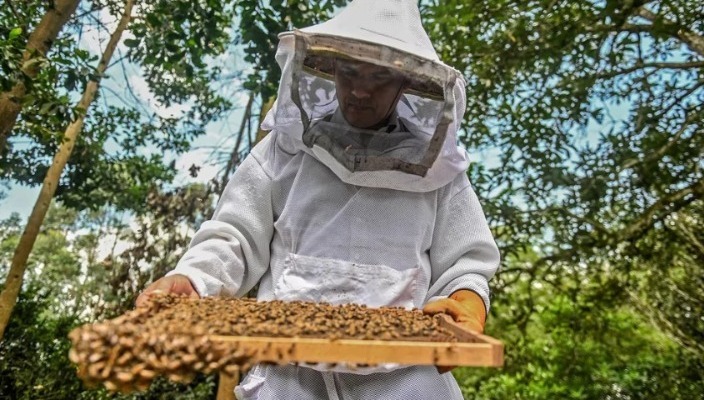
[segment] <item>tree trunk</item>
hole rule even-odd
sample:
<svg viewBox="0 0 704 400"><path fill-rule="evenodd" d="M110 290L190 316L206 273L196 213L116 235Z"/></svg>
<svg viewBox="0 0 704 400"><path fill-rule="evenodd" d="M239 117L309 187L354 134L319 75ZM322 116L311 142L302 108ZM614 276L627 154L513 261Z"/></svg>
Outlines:
<svg viewBox="0 0 704 400"><path fill-rule="evenodd" d="M257 132L255 144L260 142L269 132L261 129L261 125L265 118L267 113L271 110L276 99L276 96L271 96L267 101L263 103L261 109L259 119L258 131Z"/></svg>
<svg viewBox="0 0 704 400"><path fill-rule="evenodd" d="M220 188L221 192L224 188L229 180L229 176L232 171L239 163L239 150L245 131L245 129L251 116L251 111L254 98L254 93L250 93L247 105L246 105L237 138L233 150L227 163L221 179Z"/></svg>
<svg viewBox="0 0 704 400"><path fill-rule="evenodd" d="M97 92L99 81L105 71L123 32L129 23L133 4L133 0L127 0L123 14L117 27L112 34L96 70L96 79L88 82L77 108L81 111L78 117L69 125L64 133L64 139L45 177L40 193L15 251L9 272L3 290L0 294L0 340L1 340L21 288L28 258L35 242L59 181L62 172L71 154L78 135L82 129L85 116Z"/></svg>
<svg viewBox="0 0 704 400"><path fill-rule="evenodd" d="M21 72L26 78L33 79L38 75L40 69L37 62L31 62L45 57L61 29L76 10L80 0L55 0L52 7L45 14L30 36L23 54ZM25 79L21 79L8 91L0 94L0 159L4 156L7 139L21 110L23 99L27 91L25 84Z"/></svg>

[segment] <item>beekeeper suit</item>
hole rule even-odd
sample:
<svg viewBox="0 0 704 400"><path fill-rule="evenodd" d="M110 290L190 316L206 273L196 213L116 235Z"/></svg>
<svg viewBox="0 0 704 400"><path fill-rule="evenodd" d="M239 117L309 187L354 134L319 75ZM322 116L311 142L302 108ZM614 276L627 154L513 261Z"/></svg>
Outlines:
<svg viewBox="0 0 704 400"><path fill-rule="evenodd" d="M469 164L465 152L457 146L456 132L464 112L464 82L459 72L440 62L422 26L415 0L355 0L336 17L325 23L281 34L276 58L283 72L276 103L263 122L263 128L271 131L242 163L225 189L212 219L202 224L187 252L171 274L186 275L200 296L243 296L258 283L258 300L294 300L418 308L462 289L478 294L488 309L489 299L488 281L496 271L500 256L465 172ZM239 399L461 399L461 392L451 374L439 374L435 367L384 365L369 369L259 365L251 370L236 390Z"/></svg>

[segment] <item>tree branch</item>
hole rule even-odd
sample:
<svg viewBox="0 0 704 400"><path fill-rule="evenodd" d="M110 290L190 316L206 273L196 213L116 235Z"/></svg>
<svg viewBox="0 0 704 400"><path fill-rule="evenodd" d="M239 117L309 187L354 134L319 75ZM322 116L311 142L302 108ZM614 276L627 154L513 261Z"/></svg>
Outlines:
<svg viewBox="0 0 704 400"><path fill-rule="evenodd" d="M625 170L646 162L651 162L661 158L676 144L691 125L690 124L698 120L701 116L698 114L693 113L688 116L682 124L682 126L675 134L665 145L641 159L633 159L628 161L618 169L617 174L619 174Z"/></svg>
<svg viewBox="0 0 704 400"><path fill-rule="evenodd" d="M626 23L618 27L614 26L610 28L619 31L624 31L634 33L652 33L655 27L651 24L634 24Z"/></svg>
<svg viewBox="0 0 704 400"><path fill-rule="evenodd" d="M612 71L596 74L594 77L598 79L606 79L616 77L616 76L628 74L643 69L651 68L660 69L687 69L704 68L704 61L700 61L698 62L661 62L639 63L627 68L620 70Z"/></svg>
<svg viewBox="0 0 704 400"><path fill-rule="evenodd" d="M135 94L126 72L126 66L123 61L126 56L127 55L123 56L121 51L118 48L118 53L120 56L121 70L129 95L132 97L136 104L142 111L143 115L148 116L151 114L147 107L143 103L142 99L141 99Z"/></svg>
<svg viewBox="0 0 704 400"><path fill-rule="evenodd" d="M701 56L704 56L704 37L696 33L689 28L680 26L676 23L664 17L659 16L648 9L644 7L639 7L635 14L653 23L658 19L662 19L666 25L674 28L673 30L674 36L682 41L693 51L697 53Z"/></svg>
<svg viewBox="0 0 704 400"><path fill-rule="evenodd" d="M634 222L629 226L622 229L614 235L614 241L619 242L636 239L642 236L652 225L661 220L666 216L681 209L696 200L704 197L704 177L687 187L661 198L652 205Z"/></svg>
<svg viewBox="0 0 704 400"><path fill-rule="evenodd" d="M253 101L255 96L253 92L251 92L247 103L241 123L236 142L234 146L233 150L223 173L221 181L221 189L225 187L229 177L230 172L231 172L235 165L239 164L239 148L241 144L243 138L246 125L247 121L251 118L251 113Z"/></svg>
<svg viewBox="0 0 704 400"><path fill-rule="evenodd" d="M656 114L653 118L658 119L664 115L671 110L685 99L704 86L704 79L695 82L693 86L686 90L680 95L676 97L669 105L665 107Z"/></svg>

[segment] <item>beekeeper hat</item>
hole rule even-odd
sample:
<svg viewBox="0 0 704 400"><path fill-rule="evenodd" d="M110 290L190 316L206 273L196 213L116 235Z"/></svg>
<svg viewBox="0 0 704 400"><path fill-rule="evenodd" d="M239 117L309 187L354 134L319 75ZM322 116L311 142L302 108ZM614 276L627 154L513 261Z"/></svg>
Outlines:
<svg viewBox="0 0 704 400"><path fill-rule="evenodd" d="M262 125L264 129L281 129L307 152L328 166L343 181L360 186L379 187L413 191L427 191L441 187L465 171L469 164L464 149L458 147L456 133L464 113L465 102L464 81L459 72L440 61L421 23L418 7L414 0L354 0L334 18L317 25L281 34L277 59L283 71L277 101ZM398 117L413 135L398 134L398 140L371 132L361 132L335 124L329 117L339 110L334 73L335 59L351 59L397 70L407 78L407 84L396 110ZM371 148L351 145L346 139L374 135L381 147Z"/></svg>
<svg viewBox="0 0 704 400"><path fill-rule="evenodd" d="M414 0L393 0L389 1L369 0L356 0L331 20L299 30L296 34L304 36L309 43L309 47L304 65L308 68L330 77L334 74L333 58L349 58L384 65L392 66L406 72L409 78L411 91L428 97L443 97L443 89L438 81L438 70L450 70L445 72L457 73L453 69L442 63L422 25L418 8Z"/></svg>

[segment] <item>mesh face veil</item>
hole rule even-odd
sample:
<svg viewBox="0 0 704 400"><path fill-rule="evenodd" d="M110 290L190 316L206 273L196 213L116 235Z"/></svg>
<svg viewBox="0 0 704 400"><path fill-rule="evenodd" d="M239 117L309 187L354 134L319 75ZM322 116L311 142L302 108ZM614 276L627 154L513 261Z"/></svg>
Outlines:
<svg viewBox="0 0 704 400"><path fill-rule="evenodd" d="M322 24L281 34L277 58L283 73L276 103L264 121L263 129L278 129L293 138L301 148L329 167L344 182L362 186L424 192L440 188L468 167L465 151L457 146L456 130L464 112L464 81L457 71L439 61L422 26L415 1L387 1L355 0L336 17Z"/></svg>

